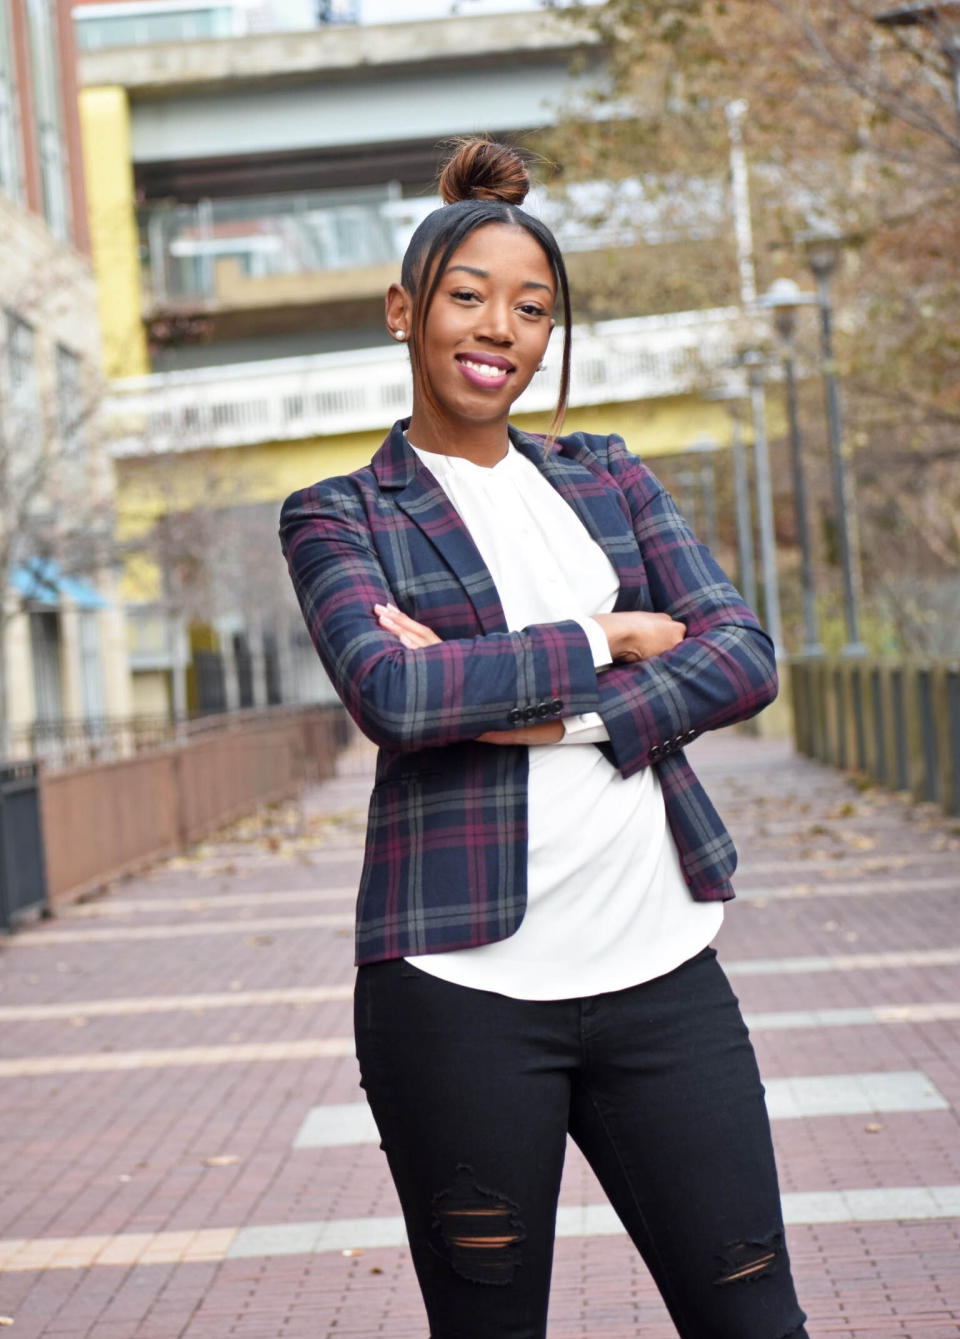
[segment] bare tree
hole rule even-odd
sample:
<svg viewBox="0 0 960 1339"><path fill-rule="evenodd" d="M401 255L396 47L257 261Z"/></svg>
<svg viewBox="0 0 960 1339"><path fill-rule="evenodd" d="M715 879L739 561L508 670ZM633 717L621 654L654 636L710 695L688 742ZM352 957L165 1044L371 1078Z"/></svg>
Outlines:
<svg viewBox="0 0 960 1339"><path fill-rule="evenodd" d="M848 437L857 484L867 602L877 626L893 627L903 647L943 649L943 628L930 614L960 582L960 347L955 330L960 287L960 137L953 64L960 41L960 8L946 4L923 6L927 22L905 27L877 25L878 2L863 0L607 0L598 6L558 2L552 6L599 31L609 56L610 83L589 106L577 108L545 143L545 152L565 165L565 180L646 181L682 213L688 182L725 187L728 153L724 107L735 98L749 101L744 128L751 165L753 220L759 287L783 272L810 286L798 237L806 230L827 225L846 239L846 262L836 279L838 362L846 401ZM625 289L641 311L665 310L664 295L694 293L705 254L736 284L732 248L691 230L676 254L645 244L624 256ZM822 411L817 377L806 378L802 405L815 491L823 500L822 577L836 574L822 453ZM712 221L715 238L730 237L729 215L720 209ZM812 324L806 335L806 369L816 371L816 341ZM778 515L788 530L789 507L779 507Z"/></svg>
<svg viewBox="0 0 960 1339"><path fill-rule="evenodd" d="M136 556L149 564L156 601L171 629L185 629L191 625L232 625L255 641L281 621L290 602L289 584L276 540L277 506L274 500L256 501L269 495L268 485L248 470L238 471L229 451L193 452L186 458L164 451L139 458L135 471L144 510L138 517L128 503L124 508L126 523L137 532L126 539L122 547L128 557Z"/></svg>
<svg viewBox="0 0 960 1339"><path fill-rule="evenodd" d="M39 596L59 601L58 580L67 575L94 577L111 561L113 528L112 477L109 462L99 440L103 385L98 369L75 350L52 340L49 333L75 289L75 263L72 259L29 266L17 289L6 296L0 342L5 375L0 378L0 648L5 647L8 624L22 614L24 603ZM9 693L6 656L0 652L0 757L10 752Z"/></svg>

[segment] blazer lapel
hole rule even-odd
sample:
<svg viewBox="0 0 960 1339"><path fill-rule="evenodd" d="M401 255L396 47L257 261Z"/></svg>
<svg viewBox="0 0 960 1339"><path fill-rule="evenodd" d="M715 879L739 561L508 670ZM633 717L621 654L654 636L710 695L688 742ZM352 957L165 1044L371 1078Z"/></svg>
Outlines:
<svg viewBox="0 0 960 1339"><path fill-rule="evenodd" d="M371 463L381 487L392 492L398 507L428 538L457 577L472 604L484 633L508 632L506 620L492 577L463 522L441 486L403 439L408 419L396 424Z"/></svg>
<svg viewBox="0 0 960 1339"><path fill-rule="evenodd" d="M610 476L599 477L596 459L592 453L578 444L576 435L558 441L558 448L546 449L543 440L511 428L510 433L515 446L535 464L560 495L569 503L593 538L604 551L617 571L620 582L620 591L614 607L618 611L650 607L649 592L643 560L634 532L629 507L623 494Z"/></svg>

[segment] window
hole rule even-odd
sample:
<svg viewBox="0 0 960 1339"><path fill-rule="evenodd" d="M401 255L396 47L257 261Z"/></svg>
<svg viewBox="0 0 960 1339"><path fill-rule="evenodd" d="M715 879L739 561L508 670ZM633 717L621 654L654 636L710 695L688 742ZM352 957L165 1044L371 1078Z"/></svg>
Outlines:
<svg viewBox="0 0 960 1339"><path fill-rule="evenodd" d="M85 463L87 446L85 426L86 408L83 365L79 357L63 345L57 344L56 351L58 425L61 452L64 457L79 464Z"/></svg>
<svg viewBox="0 0 960 1339"><path fill-rule="evenodd" d="M99 721L105 716L105 701L100 642L99 616L95 610L84 610L79 613L79 647L84 716L87 721Z"/></svg>
<svg viewBox="0 0 960 1339"><path fill-rule="evenodd" d="M19 160L16 92L14 76L14 66L8 7L0 3L0 191L18 203L21 199L20 164Z"/></svg>
<svg viewBox="0 0 960 1339"><path fill-rule="evenodd" d="M27 0L33 86L45 217L53 233L64 241L68 239L70 221L66 179L67 166L63 144L58 87L58 49L51 5L51 0Z"/></svg>
<svg viewBox="0 0 960 1339"><path fill-rule="evenodd" d="M78 45L82 50L234 36L244 33L245 10L225 0L208 6L187 6L174 4L167 8L159 6L152 10L121 4L114 6L92 5L75 12Z"/></svg>
<svg viewBox="0 0 960 1339"><path fill-rule="evenodd" d="M10 405L10 417L15 442L23 442L26 436L36 434L39 442L40 428L40 404L35 352L35 334L32 326L15 313L7 311L6 316L7 370Z"/></svg>
<svg viewBox="0 0 960 1339"><path fill-rule="evenodd" d="M59 613L45 610L35 610L30 613L30 635L33 666L36 723L39 728L52 726L63 719L63 701L62 697L60 619Z"/></svg>

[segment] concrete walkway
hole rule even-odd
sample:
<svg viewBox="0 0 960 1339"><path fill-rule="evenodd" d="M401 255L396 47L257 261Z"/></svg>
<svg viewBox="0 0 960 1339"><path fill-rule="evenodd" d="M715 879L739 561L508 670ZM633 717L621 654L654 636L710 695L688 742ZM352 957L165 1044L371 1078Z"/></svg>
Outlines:
<svg viewBox="0 0 960 1339"><path fill-rule="evenodd" d="M357 1083L350 1019L352 916L371 756L363 747L345 757L338 779L309 791L302 804L276 809L65 914L0 942L0 1312L13 1339L336 1339L345 1335L421 1339L427 1334L393 1193ZM867 791L777 745L728 733L698 741L691 754L742 850L738 900L729 908L719 947L752 1026L774 1123L791 1248L812 1338L960 1337L960 823L888 795ZM597 1339L666 1339L675 1335L654 1289L579 1155L571 1149L563 1185L550 1334Z"/></svg>

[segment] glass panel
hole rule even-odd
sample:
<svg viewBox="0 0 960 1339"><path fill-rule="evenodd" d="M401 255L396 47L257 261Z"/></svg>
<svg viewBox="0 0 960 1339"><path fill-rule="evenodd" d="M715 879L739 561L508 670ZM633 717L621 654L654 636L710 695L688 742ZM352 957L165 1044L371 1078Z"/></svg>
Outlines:
<svg viewBox="0 0 960 1339"><path fill-rule="evenodd" d="M102 718L105 714L105 698L101 656L99 618L95 611L80 611L79 616L79 646L84 712L86 719L90 720Z"/></svg>
<svg viewBox="0 0 960 1339"><path fill-rule="evenodd" d="M434 206L435 201L398 200L396 187L386 186L371 189L200 201L195 205L154 206L141 212L140 225L154 298L204 296L241 302L245 288L255 288L274 277L358 268L395 262L401 257L413 225Z"/></svg>
<svg viewBox="0 0 960 1339"><path fill-rule="evenodd" d="M52 612L34 612L30 613L30 628L35 697L35 717L38 725L60 721L63 715L62 702L60 655L60 631L59 614Z"/></svg>
<svg viewBox="0 0 960 1339"><path fill-rule="evenodd" d="M12 45L7 4L0 3L0 190L19 204L22 199L18 145L16 94Z"/></svg>
<svg viewBox="0 0 960 1339"><path fill-rule="evenodd" d="M69 209L66 185L66 161L62 138L58 72L59 56L51 0L27 0L34 99L45 214L50 229L63 240L67 240L69 225Z"/></svg>
<svg viewBox="0 0 960 1339"><path fill-rule="evenodd" d="M84 50L135 45L184 41L200 38L229 37L236 34L237 29L233 3L208 6L114 15L78 15L76 25L78 46Z"/></svg>
<svg viewBox="0 0 960 1339"><path fill-rule="evenodd" d="M79 357L64 346L57 344L56 351L58 422L61 450L63 455L77 462L83 462L86 457L85 404L83 366Z"/></svg>
<svg viewBox="0 0 960 1339"><path fill-rule="evenodd" d="M25 434L39 429L40 409L39 389L35 356L35 337L33 327L13 312L6 312L7 369L10 395L11 420L15 440L23 440Z"/></svg>

